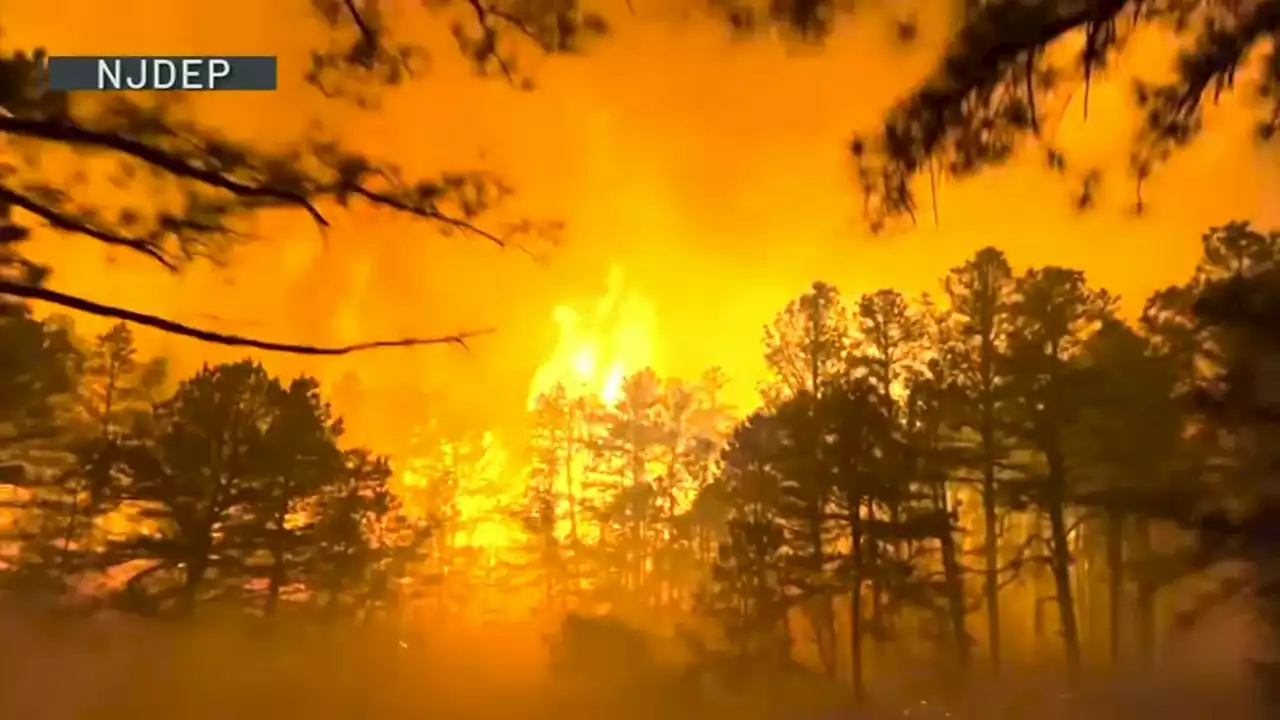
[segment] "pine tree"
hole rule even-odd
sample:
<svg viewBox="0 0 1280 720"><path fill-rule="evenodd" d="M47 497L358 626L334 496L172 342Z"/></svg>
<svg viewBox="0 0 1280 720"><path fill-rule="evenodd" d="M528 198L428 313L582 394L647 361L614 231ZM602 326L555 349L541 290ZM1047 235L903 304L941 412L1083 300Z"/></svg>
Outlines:
<svg viewBox="0 0 1280 720"><path fill-rule="evenodd" d="M435 581L426 574L425 562L432 547L429 542L435 529L430 522L415 516L391 487L392 470L388 459L365 448L344 450L342 469L319 491L313 532L315 553L304 567L306 582L314 589L324 617L330 622L343 616L368 622L377 615L395 616Z"/></svg>
<svg viewBox="0 0 1280 720"><path fill-rule="evenodd" d="M1088 287L1082 272L1055 267L1031 270L1018 279L1011 309L1017 329L1010 342L1009 369L1016 394L1015 410L1020 437L1036 452L1043 467L1026 467L1020 493L1047 516L1049 527L1048 547L1068 676L1072 685L1079 681L1081 670L1080 632L1072 584L1069 507L1075 468L1066 441L1070 428L1078 421L1083 408L1075 394L1079 384L1079 370L1074 364L1085 343L1110 316L1114 300L1104 291Z"/></svg>
<svg viewBox="0 0 1280 720"><path fill-rule="evenodd" d="M758 412L738 426L725 449L723 471L715 486L726 511L725 528L713 566L709 587L700 600L702 610L718 620L728 640L739 654L750 657L789 661L792 644L786 615L795 592L785 555L786 539L780 513L783 501L783 467L779 453L785 452L783 429L772 412Z"/></svg>
<svg viewBox="0 0 1280 720"><path fill-rule="evenodd" d="M1009 311L1014 283L1013 273L1000 250L989 247L981 250L965 264L950 271L943 283L948 302L948 319L946 339L939 349L948 365L955 369L957 390L960 394L958 425L977 437L968 463L976 467L982 510L982 550L984 558L983 581L987 631L987 650L992 670L998 674L1002 668L1003 648L999 594L1001 583L1001 529L999 513L1000 475L1007 461L1007 441L1004 435L1008 397L1004 358L1012 325Z"/></svg>
<svg viewBox="0 0 1280 720"><path fill-rule="evenodd" d="M76 347L69 323L56 319L37 321L24 305L0 301L0 421L0 536L13 545L13 550L0 557L0 581L57 592L65 591L70 550L61 541L66 534L70 486L78 473L66 439L60 436L63 424L68 422L83 356Z"/></svg>
<svg viewBox="0 0 1280 720"><path fill-rule="evenodd" d="M663 382L651 368L624 379L618 402L606 410L601 418L601 433L595 444L595 470L610 477L615 484L600 510L602 523L608 526L608 538L602 537L601 550L612 553L612 563L620 574L620 589L643 607L651 605L654 599L652 577L655 544L657 496L655 484L660 475L666 440L662 414Z"/></svg>
<svg viewBox="0 0 1280 720"><path fill-rule="evenodd" d="M156 613L170 608L189 616L203 598L244 590L247 550L226 531L244 517L253 486L267 473L267 458L271 451L264 436L275 415L275 400L283 390L258 363L243 361L204 368L180 384L174 395L158 405L153 428L141 428L122 442L122 464L128 477L120 498L141 508L141 517L157 529L114 543L114 554L122 560L147 560L149 567L131 577L125 597L138 609Z"/></svg>
<svg viewBox="0 0 1280 720"><path fill-rule="evenodd" d="M315 552L313 533L317 518L316 500L323 489L344 473L343 455L337 444L343 428L321 396L318 382L312 378L299 377L286 387L274 386L268 399L269 415L261 433L262 455L254 460L254 469L245 475L237 494L240 505L235 518L224 531L228 540L245 560L245 574L263 585L263 614L269 618L276 613L282 594L287 588L304 585L306 566Z"/></svg>
<svg viewBox="0 0 1280 720"><path fill-rule="evenodd" d="M568 592L575 596L580 593L583 580L583 540L582 487L587 466L588 432L585 401L571 396L562 384L557 384L552 390L536 397L531 415L530 457L528 503L521 510L527 522L533 522L530 533L540 544L539 556L550 551L551 541L555 541L555 562L550 568L563 564L568 577Z"/></svg>
<svg viewBox="0 0 1280 720"><path fill-rule="evenodd" d="M767 404L776 407L789 403L786 413L796 422L808 422L796 432L796 460L808 464L806 468L796 468L787 477L788 505L799 517L799 522L790 528L789 541L798 558L804 558L813 582L820 584L828 569L826 505L830 498L830 480L818 461L821 436L817 406L832 386L840 382L849 372L850 316L837 289L824 283L815 283L809 292L790 302L765 331L765 358L771 377L762 389ZM835 623L830 598L824 591L809 592L802 607L810 619L826 671L833 677L836 671Z"/></svg>
<svg viewBox="0 0 1280 720"><path fill-rule="evenodd" d="M882 455L878 470L879 480L873 502L866 508L872 520L883 519L892 526L901 524L906 506L913 494L912 449L903 436L905 418L900 414L898 397L905 389L905 382L920 366L926 328L923 317L895 290L882 290L861 297L857 306L854 322L857 339L851 350L851 361L864 384L852 385L844 391L856 394L869 390L879 396L878 404L888 415L890 424L877 446ZM888 596L895 589L882 587L878 572L873 577L869 590L872 602L872 624L880 638L893 633L897 618L884 607ZM913 550L909 541L903 538L884 542L879 549L885 562L904 563Z"/></svg>

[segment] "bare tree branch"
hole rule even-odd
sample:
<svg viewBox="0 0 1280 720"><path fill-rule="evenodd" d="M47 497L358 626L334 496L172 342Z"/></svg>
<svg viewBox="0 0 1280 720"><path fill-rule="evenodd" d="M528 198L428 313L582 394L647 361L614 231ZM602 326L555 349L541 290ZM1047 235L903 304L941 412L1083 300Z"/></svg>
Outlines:
<svg viewBox="0 0 1280 720"><path fill-rule="evenodd" d="M279 343L195 328L156 316L102 304L42 287L0 280L0 294L46 302L97 316L126 321L153 328L175 335L191 338L209 343L230 346L248 347L264 351L303 355L338 356L362 351L383 348L446 344L454 344L466 349L468 339L492 333L491 329L427 338L409 338L361 343L346 346L328 347Z"/></svg>
<svg viewBox="0 0 1280 720"><path fill-rule="evenodd" d="M7 204L24 210L44 220L57 229L84 235L110 245L121 246L145 254L172 272L178 272L178 266L163 255L154 242L145 239L128 237L94 227L69 215L60 212L27 196L0 185L0 204Z"/></svg>
<svg viewBox="0 0 1280 720"><path fill-rule="evenodd" d="M464 203L462 215L451 214L439 208L438 201L448 198L450 188L443 185L421 185L405 188L393 172L360 158L349 156L331 144L319 143L313 149L321 154L323 164L337 175L334 179L316 177L303 173L286 179L287 187L269 184L254 184L206 167L200 159L189 159L150 144L120 134L89 129L69 122L0 116L0 132L45 141L112 151L134 158L173 175L227 191L240 198L269 200L303 208L323 227L329 224L314 203L321 198L331 198L344 205L348 196L357 196L373 204L429 220L484 239L501 247L509 245L506 239L475 224L469 219L481 207ZM156 239L128 237L97 226L4 187L1 198L40 217L58 229L82 234L109 244L125 247L144 253L171 271L178 271L178 263L166 256ZM384 178L394 186L389 192L367 187L360 179L373 177ZM455 185L452 190L462 191L462 185Z"/></svg>
<svg viewBox="0 0 1280 720"><path fill-rule="evenodd" d="M500 237L477 226L461 218L457 218L430 207L416 207L399 199L380 193L375 192L361 186L356 186L348 190L375 204L383 206L409 214L440 222L466 232L474 233L501 247L506 247L506 241Z"/></svg>
<svg viewBox="0 0 1280 720"><path fill-rule="evenodd" d="M473 10L482 33L481 48L485 48L489 56L497 65L509 83L516 85L516 79L508 64L497 50L497 35L495 30L489 22L489 10L481 4L480 0L466 0ZM521 23L513 23L516 27L537 42L540 40Z"/></svg>
<svg viewBox="0 0 1280 720"><path fill-rule="evenodd" d="M206 169L151 145L120 135L95 131L68 123L15 117L0 116L0 133L4 133L62 143L117 151L178 176L195 180L210 186L228 191L239 197L271 200L299 206L305 209L317 223L327 227L328 223L308 198L298 192L275 187L251 185L227 176L217 171Z"/></svg>
<svg viewBox="0 0 1280 720"><path fill-rule="evenodd" d="M545 49L546 39L538 36L525 21L514 15L492 6L483 6L479 0L468 0L468 4L473 8L479 22L483 25L488 25L488 20L490 16L500 19L539 46Z"/></svg>
<svg viewBox="0 0 1280 720"><path fill-rule="evenodd" d="M352 19L360 33L363 41L371 51L378 46L379 43L376 35L357 8L354 0L343 0L345 6Z"/></svg>

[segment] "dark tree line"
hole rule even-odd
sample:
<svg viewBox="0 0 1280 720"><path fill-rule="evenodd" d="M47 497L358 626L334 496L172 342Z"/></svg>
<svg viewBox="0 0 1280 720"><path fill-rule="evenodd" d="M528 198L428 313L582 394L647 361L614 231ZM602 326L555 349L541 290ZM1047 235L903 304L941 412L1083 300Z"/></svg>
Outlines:
<svg viewBox="0 0 1280 720"><path fill-rule="evenodd" d="M89 598L150 615L190 615L203 604L239 606L270 617L284 608L312 609L325 618L364 616L390 609L402 597L401 583L419 563L429 525L408 513L392 489L389 461L364 448L342 446L342 421L333 414L313 378L282 381L251 360L205 367L166 393L164 362L139 359L127 326L119 324L85 345L60 320L35 321L19 306L9 304L1 328L10 380L1 403L6 413L0 448L8 491L5 513L11 518L0 578L10 591L62 600Z"/></svg>
<svg viewBox="0 0 1280 720"><path fill-rule="evenodd" d="M543 605L557 611L629 608L640 617L713 617L730 654L765 664L790 663L808 646L827 675L849 681L859 699L868 695L866 671L901 644L925 640L952 690L961 690L979 662L1000 674L1007 649L1027 641L1003 629L1010 616L1034 614L1039 654L1056 655L1070 682L1078 683L1089 667L1153 663L1159 643L1191 602L1177 581L1215 567L1238 542L1198 543L1205 521L1224 539L1247 532L1214 509L1269 504L1275 477L1256 410L1224 409L1260 400L1259 382L1275 391L1275 365L1265 340L1222 319L1213 309L1272 296L1280 238L1236 222L1205 233L1203 256L1192 281L1153 294L1135 325L1118 317L1114 298L1071 268L1047 267L1015 272L998 249L986 248L943 278L941 297L910 300L890 289L848 301L823 282L789 304L766 330L765 356L771 370L764 405L734 427L715 413L714 382L688 387L645 371L628 380L623 399L612 407L559 389L541 398L534 415L537 450L523 513Z"/></svg>
<svg viewBox="0 0 1280 720"><path fill-rule="evenodd" d="M603 611L664 625L711 620L719 632L719 657L758 666L791 666L805 659L864 699L899 653L924 645L956 693L978 671L997 673L1025 659L1028 638L1008 621L1035 614L1035 656L1055 656L1073 683L1095 666L1149 663L1191 599L1177 584L1237 557L1253 563L1253 582L1223 584L1222 592L1253 591L1266 617L1275 591L1267 509L1273 505L1276 368L1269 325L1280 237L1235 222L1205 233L1203 258L1190 282L1154 293L1133 325L1117 317L1114 299L1073 269L1050 267L1015 272L998 249L986 248L945 276L937 300L882 289L851 301L823 282L787 305L765 331L763 405L743 419L720 398L726 379L717 370L688 382L645 371L627 378L615 403L557 387L537 400L523 495L497 513L519 526L525 544L497 553L466 541L462 494L493 492L474 482L484 458L462 448L433 459L420 487L393 487L388 460L342 444L342 426L311 377L283 381L250 360L206 368L174 384L162 361L139 358L124 324L84 342L64 318L36 319L20 304L4 305L2 362L3 589L11 597L103 601L142 614L185 616L207 607L266 616L290 613L337 621L434 605L446 617L461 604L516 605L519 590L550 617Z"/></svg>

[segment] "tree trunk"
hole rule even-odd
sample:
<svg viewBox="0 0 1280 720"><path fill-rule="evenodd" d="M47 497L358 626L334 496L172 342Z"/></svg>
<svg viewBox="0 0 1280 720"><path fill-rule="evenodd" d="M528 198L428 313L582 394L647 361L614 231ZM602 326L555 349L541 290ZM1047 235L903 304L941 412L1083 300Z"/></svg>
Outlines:
<svg viewBox="0 0 1280 720"><path fill-rule="evenodd" d="M835 642L833 603L830 596L824 593L819 593L810 598L804 605L805 615L808 619L814 634L820 660L822 664L824 673L831 679L836 679L838 671Z"/></svg>
<svg viewBox="0 0 1280 720"><path fill-rule="evenodd" d="M1052 556L1051 565L1059 617L1061 637L1065 654L1068 683L1074 688L1078 686L1081 670L1081 651L1071 578L1071 559L1064 504L1059 486L1050 492L1046 511L1050 524ZM1051 479L1050 483L1057 486L1060 481Z"/></svg>
<svg viewBox="0 0 1280 720"><path fill-rule="evenodd" d="M863 662L862 586L863 576L862 534L859 502L852 501L850 518L851 548L850 546L852 582L850 596L850 671L852 694L855 705L862 705L866 699L866 693Z"/></svg>
<svg viewBox="0 0 1280 720"><path fill-rule="evenodd" d="M1109 660L1113 669L1119 667L1123 653L1123 626L1126 603L1124 557L1124 540L1125 518L1121 513L1112 510L1107 513L1106 542L1106 560L1108 575L1108 642Z"/></svg>
<svg viewBox="0 0 1280 720"><path fill-rule="evenodd" d="M1044 423L1041 448L1044 452L1048 473L1044 495L1045 509L1050 524L1051 546L1051 568L1059 617L1061 638L1065 655L1067 677L1070 687L1078 688L1081 677L1081 657L1080 636L1072 582L1072 558L1066 514L1067 510L1067 476L1061 436L1062 421L1058 409L1062 407L1061 394L1061 354L1058 342L1054 341L1049 349L1049 384L1044 413L1040 419Z"/></svg>
<svg viewBox="0 0 1280 720"><path fill-rule="evenodd" d="M834 679L838 674L833 602L833 598L823 593L818 593L806 604L810 608L808 614L814 632L820 658L827 676ZM824 547L821 508L815 506L809 508L809 534L813 549L810 567L815 579L820 578L824 569Z"/></svg>
<svg viewBox="0 0 1280 720"><path fill-rule="evenodd" d="M577 495L573 465L577 455L576 436L579 419L577 410L579 401L575 401L570 405L568 421L566 427L564 471L570 527L569 532L571 593L576 608L581 589L580 545L578 519Z"/></svg>
<svg viewBox="0 0 1280 720"><path fill-rule="evenodd" d="M270 571L264 606L264 616L268 618L273 617L277 611L281 589L284 579L284 560L282 554L277 554L273 561Z"/></svg>
<svg viewBox="0 0 1280 720"><path fill-rule="evenodd" d="M1000 563L999 532L999 517L996 503L995 474L994 463L988 458L985 463L982 494L984 522L984 554L985 558L984 585L984 594L987 622L988 649L991 671L998 676L1002 671L1001 625L999 595L999 567Z"/></svg>
<svg viewBox="0 0 1280 720"><path fill-rule="evenodd" d="M184 581L178 596L178 610L182 616L187 617L194 615L199 589L207 572L209 559L207 552L202 550L187 559L184 577Z"/></svg>
<svg viewBox="0 0 1280 720"><path fill-rule="evenodd" d="M285 578L285 525L286 512L284 508L277 508L274 519L274 527L271 531L271 552L272 562L268 576L268 583L264 605L264 616L268 618L273 617L277 610L281 591Z"/></svg>
<svg viewBox="0 0 1280 720"><path fill-rule="evenodd" d="M868 590L870 597L870 620L872 632L872 645L871 649L874 659L879 663L883 661L884 644L881 639L887 628L887 622L884 610L884 591L878 574L872 574L868 581Z"/></svg>
<svg viewBox="0 0 1280 720"><path fill-rule="evenodd" d="M1138 660L1142 667L1149 668L1154 664L1156 645L1156 594L1158 586L1151 577L1146 577L1149 571L1138 577L1135 589L1134 620L1136 627L1136 645ZM1134 518L1133 529L1133 550L1138 562L1147 564L1152 558L1151 523L1149 519L1140 515Z"/></svg>
<svg viewBox="0 0 1280 720"><path fill-rule="evenodd" d="M980 399L981 409L980 427L981 441L983 518L985 553L984 596L987 619L988 649L991 672L999 677L1002 667L1002 645L999 594L1000 534L997 500L996 395L995 379L996 375L995 317L996 309L994 302L984 303L981 325L981 343L979 363L979 374L982 386ZM994 301L994 296L987 299Z"/></svg>
<svg viewBox="0 0 1280 720"><path fill-rule="evenodd" d="M835 679L838 673L837 660L837 636L835 624L834 598L822 591L816 593L805 601L803 607L811 625L824 671L829 678ZM807 528L808 540L811 545L811 556L806 559L807 570L811 574L810 581L821 581L825 568L825 545L823 535L822 509L819 500L809 500L807 511Z"/></svg>
<svg viewBox="0 0 1280 720"><path fill-rule="evenodd" d="M60 580L70 584L73 574L70 569L72 558L72 547L79 529L80 511L80 500L81 490L78 485L71 493L70 508L68 512L59 555L59 571L61 575Z"/></svg>
<svg viewBox="0 0 1280 720"><path fill-rule="evenodd" d="M966 615L963 580L957 554L957 545L951 530L949 509L945 506L945 493L943 493L943 518L946 526L939 535L951 633L959 682L961 686L967 685L971 657L971 650L966 625Z"/></svg>

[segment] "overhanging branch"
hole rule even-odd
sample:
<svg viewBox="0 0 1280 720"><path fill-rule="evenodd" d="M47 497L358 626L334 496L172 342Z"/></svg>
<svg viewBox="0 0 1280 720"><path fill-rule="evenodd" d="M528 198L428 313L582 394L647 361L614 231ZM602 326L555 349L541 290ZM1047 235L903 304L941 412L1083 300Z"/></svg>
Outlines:
<svg viewBox="0 0 1280 720"><path fill-rule="evenodd" d="M355 186L345 189L361 197L375 205L379 205L408 214L431 220L467 233L473 233L500 247L505 247L507 243L504 239L464 219L444 213L433 207L417 207L400 199L370 190L361 186Z"/></svg>
<svg viewBox="0 0 1280 720"><path fill-rule="evenodd" d="M115 133L90 129L69 122L22 118L0 114L0 133L49 142L115 152L133 158L172 175L231 193L238 198L278 203L304 209L321 227L330 225L314 203L330 197L345 205L346 196L357 196L374 205L422 218L505 247L506 239L471 222L471 210L456 216L438 207L436 197L415 197L413 193L381 192L359 183L359 175L372 175L395 181L392 176L361 161L339 155L332 157L338 177L332 181L301 175L293 179L297 187L252 183L202 165L200 160L189 159L139 140ZM35 214L58 229L84 235L112 245L123 246L144 253L173 272L178 269L176 263L162 252L156 243L121 235L77 219L8 188L0 188L0 199Z"/></svg>
<svg viewBox="0 0 1280 720"><path fill-rule="evenodd" d="M156 244L145 239L128 237L97 228L70 215L58 211L30 197L0 185L0 204L8 204L26 211L42 219L54 228L83 235L107 244L124 247L144 254L159 263L169 271L174 272L178 270L177 266L159 250Z"/></svg>
<svg viewBox="0 0 1280 720"><path fill-rule="evenodd" d="M378 38L372 27L367 22L356 6L354 0L344 0L345 7L352 19L361 36L362 41L372 55L372 50L377 47L379 43Z"/></svg>
<svg viewBox="0 0 1280 720"><path fill-rule="evenodd" d="M318 224L327 226L328 222L308 198L297 192L275 187L254 185L226 176L220 172L200 167L182 158L140 141L116 134L95 131L72 124L0 115L0 132L13 135L73 145L116 151L134 158L179 177L183 177L230 192L238 197L271 200L304 208Z"/></svg>
<svg viewBox="0 0 1280 720"><path fill-rule="evenodd" d="M247 347L265 351L302 355L338 356L373 349L445 344L453 344L467 349L467 339L492 333L492 329L436 337L414 338L367 342L344 346L328 347L280 343L195 328L156 316L103 304L41 287L0 280L0 294L46 302L97 316L111 318L157 329L167 333L219 345Z"/></svg>

